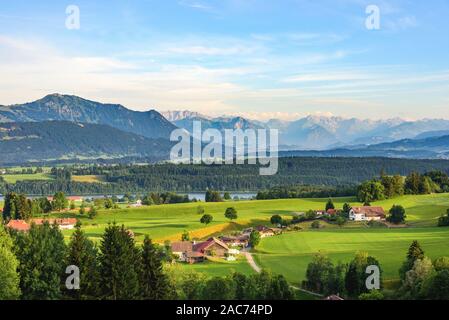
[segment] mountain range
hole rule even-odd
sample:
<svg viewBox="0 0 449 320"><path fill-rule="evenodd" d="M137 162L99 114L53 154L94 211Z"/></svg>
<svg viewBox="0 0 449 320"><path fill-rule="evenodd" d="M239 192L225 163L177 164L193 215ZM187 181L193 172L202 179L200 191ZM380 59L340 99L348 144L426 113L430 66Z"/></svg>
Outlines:
<svg viewBox="0 0 449 320"><path fill-rule="evenodd" d="M151 139L104 125L80 123L65 121L45 121L43 122L6 123L0 123L0 147L1 153L0 164L9 164L35 162L43 163L60 160L69 161L108 159L121 159L126 158L141 159L145 158L150 161L167 160L171 146L165 139Z"/></svg>
<svg viewBox="0 0 449 320"><path fill-rule="evenodd" d="M449 120L437 119L427 119L415 121L408 121L397 118L384 120L376 120L322 116L310 115L294 121L289 121L274 119L264 122L237 117L224 116L213 118L186 111L171 111L163 114L168 116L172 123L192 133L193 121L201 121L203 129L211 128L220 130L229 129L278 129L282 150L323 150L334 149L349 146L357 146L370 145L406 139L422 138L438 136L449 135Z"/></svg>
<svg viewBox="0 0 449 320"><path fill-rule="evenodd" d="M419 158L447 158L449 153L449 120L439 119L426 119L414 121L399 119L376 120L310 115L297 120L288 121L277 119L266 121L251 120L240 116L227 116L213 117L190 111L168 111L160 113L154 110L143 112L133 111L119 104L105 104L70 95L52 94L33 102L8 106L0 106L0 148L3 158L0 162L29 161L84 157L90 158L101 157L119 158L124 157L166 159L172 144L169 140L170 135L173 130L180 127L192 133L193 121L201 121L203 131L210 128L222 131L226 129L279 129L280 145L283 155L334 156L375 156ZM51 149L52 144L59 148ZM40 141L42 149L37 148Z"/></svg>
<svg viewBox="0 0 449 320"><path fill-rule="evenodd" d="M34 122L55 120L56 121L69 121L74 122L107 125L128 132L144 136L150 138L163 138L168 139L171 133L176 127L155 110L144 112L132 111L119 104L104 104L84 99L76 96L53 94L33 102L18 105L6 106L0 106L0 122Z"/></svg>

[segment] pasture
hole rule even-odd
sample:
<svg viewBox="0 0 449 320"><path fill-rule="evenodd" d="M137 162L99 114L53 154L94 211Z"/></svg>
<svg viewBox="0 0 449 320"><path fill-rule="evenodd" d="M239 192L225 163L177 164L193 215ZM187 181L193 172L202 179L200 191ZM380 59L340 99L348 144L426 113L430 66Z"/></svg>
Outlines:
<svg viewBox="0 0 449 320"><path fill-rule="evenodd" d="M361 251L367 252L379 260L383 269L385 280L393 280L399 278L398 271L402 263L405 259L408 248L413 240L418 240L428 257L435 258L442 256L449 256L449 228L435 228L378 229L337 229L301 232L283 234L281 236L263 239L254 255L258 264L262 267L284 275L291 283L298 284L304 280L307 266L318 251L329 256L335 263L340 262L347 263L353 258L355 253Z"/></svg>
<svg viewBox="0 0 449 320"><path fill-rule="evenodd" d="M9 174L1 175L2 178L8 183L15 183L18 181L27 181L31 180L40 181L44 181L53 180L54 178L50 174L46 173L34 173L32 174Z"/></svg>
<svg viewBox="0 0 449 320"><path fill-rule="evenodd" d="M320 251L329 255L333 261L349 262L357 251L365 251L379 259L384 271L384 279L391 280L398 278L398 270L404 258L408 247L413 240L419 240L427 254L433 258L444 255L449 256L449 228L436 228L437 219L449 209L449 194L437 194L421 196L406 196L371 204L384 207L387 212L393 204L401 204L406 208L408 228L400 229L370 228L363 223L349 223L342 227L323 223L324 229L312 230L309 223L301 223L302 231L286 233L280 236L263 239L254 255L257 263L262 267L270 269L276 273L284 274L291 283L298 284L304 279L306 268L315 253ZM231 233L250 226L269 225L271 216L277 214L289 219L296 213L311 210L323 210L328 199L287 199L281 200L224 202L220 203L197 203L177 204L131 208L122 208L114 210L99 210L97 218L89 219L86 215L82 216L76 211L52 214L53 217L75 217L81 220L84 230L89 237L98 242L109 223L123 224L135 233L137 243L141 244L145 235L149 235L154 241L161 244L167 241L180 241L183 231L189 231L191 238L199 240L214 236ZM219 262L191 265L183 265L183 268L204 272L210 275L223 275L235 270L246 274L252 272L245 260L230 263ZM214 218L213 222L207 226L200 223L201 214L197 213L198 206L202 206L207 214L211 214ZM235 207L238 213L238 219L231 222L223 216L227 207ZM334 202L337 208L341 208L345 202L355 205L361 205L353 198L335 198ZM73 231L67 230L63 232L67 242Z"/></svg>
<svg viewBox="0 0 449 320"><path fill-rule="evenodd" d="M99 210L98 216L93 220L75 213L67 213L62 215L80 218L87 234L94 239L98 239L107 225L113 222L125 225L134 231L137 237L137 241L142 241L144 236L148 235L157 242L162 243L167 240L176 241L180 239L182 234L185 230L189 231L192 238L203 239L207 237L240 230L246 227L262 224L268 225L272 215L279 214L287 218L298 212L304 212L310 209L317 210L324 209L327 199L286 199L288 200L246 201L215 203L198 203L178 204L133 208L125 208L114 210ZM438 194L436 195L414 196L405 196L372 204L383 206L387 212L393 204L401 204L407 209L407 221L411 227L436 227L437 220L449 207L449 194ZM201 215L197 213L198 206L204 207L205 213L210 214L215 218L207 227L199 222ZM239 218L232 223L224 217L225 209L232 206L236 208ZM353 205L361 205L353 198L337 198L333 200L337 208L341 208L346 201ZM343 229L363 228L363 232L370 232L368 228L355 224L349 223Z"/></svg>

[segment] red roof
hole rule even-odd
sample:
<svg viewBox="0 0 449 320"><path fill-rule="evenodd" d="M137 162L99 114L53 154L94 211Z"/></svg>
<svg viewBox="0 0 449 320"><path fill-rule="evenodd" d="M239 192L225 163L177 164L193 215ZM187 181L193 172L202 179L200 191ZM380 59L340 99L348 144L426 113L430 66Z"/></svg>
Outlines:
<svg viewBox="0 0 449 320"><path fill-rule="evenodd" d="M185 241L181 242L175 242L171 244L171 248L173 252L191 252L193 247L193 246L192 242L188 241Z"/></svg>
<svg viewBox="0 0 449 320"><path fill-rule="evenodd" d="M327 212L327 214L333 215L337 214L337 210L335 209L328 209Z"/></svg>
<svg viewBox="0 0 449 320"><path fill-rule="evenodd" d="M28 231L30 228L30 226L26 221L22 220L10 220L8 224L7 225L8 228L18 231Z"/></svg>
<svg viewBox="0 0 449 320"><path fill-rule="evenodd" d="M73 218L64 218L60 219L32 219L31 222L36 224L37 225L41 225L45 223L43 222L47 222L52 225L53 224L61 225L65 226L70 225L74 225L77 223L77 219Z"/></svg>
<svg viewBox="0 0 449 320"><path fill-rule="evenodd" d="M385 218L386 216L384 209L381 207L374 207L369 206L365 206L361 207L354 207L352 208L355 214L364 214L368 217L374 217L379 216Z"/></svg>
<svg viewBox="0 0 449 320"><path fill-rule="evenodd" d="M193 246L193 251L198 252L204 252L208 248L215 243L219 245L227 250L229 250L228 246L226 244L219 240L215 238L212 238L207 241L199 243Z"/></svg>

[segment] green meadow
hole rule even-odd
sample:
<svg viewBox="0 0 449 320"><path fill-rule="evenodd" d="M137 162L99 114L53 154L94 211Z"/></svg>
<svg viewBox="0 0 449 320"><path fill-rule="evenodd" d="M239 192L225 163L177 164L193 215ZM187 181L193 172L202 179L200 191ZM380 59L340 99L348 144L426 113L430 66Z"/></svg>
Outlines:
<svg viewBox="0 0 449 320"><path fill-rule="evenodd" d="M272 215L279 214L287 218L298 212L304 212L310 209L324 209L327 199L289 199L287 200L247 201L215 203L198 203L178 204L133 208L125 208L114 210L99 210L98 216L93 220L75 213L61 214L68 217L75 217L80 219L87 234L94 239L98 239L108 224L114 222L118 224L123 224L133 230L137 237L137 241L142 241L144 236L148 235L157 241L162 243L166 240L179 240L182 233L186 230L190 232L194 238L201 239L211 236L240 230L246 227L262 224L268 224ZM407 221L412 228L419 227L436 227L437 220L449 207L449 194L436 194L438 195L414 196L406 196L372 204L382 206L388 211L395 204L403 205L407 212ZM205 213L213 215L214 221L207 227L199 222L201 216L197 212L198 205L204 207ZM225 209L232 206L238 210L238 219L231 223L224 216ZM341 208L346 201L353 205L361 205L353 198L334 198L336 207ZM353 229L362 228L363 233L372 231L359 224L349 223L344 229Z"/></svg>
<svg viewBox="0 0 449 320"><path fill-rule="evenodd" d="M40 181L45 180L43 181L49 180L53 180L54 178L50 174L46 173L35 173L33 174L10 174L2 175L3 179L8 183L15 183L18 181L27 181L31 180Z"/></svg>
<svg viewBox="0 0 449 320"><path fill-rule="evenodd" d="M405 206L409 228L398 229L370 228L362 223L348 223L343 228L323 223L324 228L320 230L312 230L309 223L301 223L302 231L286 233L280 236L263 239L254 256L260 266L285 275L292 283L299 284L304 278L306 268L315 253L320 251L329 255L334 261L348 262L357 251L365 251L379 259L384 270L385 279L394 279L398 277L397 271L403 261L408 247L413 240L419 240L430 258L445 255L449 256L449 228L436 228L437 220L449 207L449 193L420 196L406 196L371 204L384 207L387 212L394 204ZM324 209L327 199L286 199L288 200L245 201L214 203L198 203L178 204L133 208L124 208L113 210L99 210L98 216L94 219L79 215L77 211L51 215L61 217L75 217L81 220L86 234L95 241L99 241L105 229L109 223L123 224L135 233L137 243L141 243L145 235L149 235L155 242L179 241L183 232L188 231L193 239L204 239L208 237L231 233L249 226L268 225L272 215L279 214L287 218L298 212L304 212L310 209ZM222 275L234 270L246 273L252 272L245 260L234 262L213 262L183 267L190 269L205 272L210 275ZM211 214L215 219L207 227L199 222L201 215L197 213L198 206L204 207L206 213ZM225 209L232 206L237 209L238 219L233 222L228 221L224 216ZM353 198L335 198L334 202L337 208L341 208L345 202L355 205L361 205ZM72 231L64 231L67 242Z"/></svg>
<svg viewBox="0 0 449 320"><path fill-rule="evenodd" d="M393 280L399 278L398 271L405 258L408 248L413 240L418 240L425 251L426 255L433 259L442 256L449 256L449 228L441 228L435 227L431 228L379 229L338 229L289 233L276 237L263 239L254 256L260 266L284 275L292 283L299 284L305 277L307 266L317 252L326 253L335 263L340 262L348 263L353 257L355 253L359 251L367 252L379 260L384 273L384 280Z"/></svg>

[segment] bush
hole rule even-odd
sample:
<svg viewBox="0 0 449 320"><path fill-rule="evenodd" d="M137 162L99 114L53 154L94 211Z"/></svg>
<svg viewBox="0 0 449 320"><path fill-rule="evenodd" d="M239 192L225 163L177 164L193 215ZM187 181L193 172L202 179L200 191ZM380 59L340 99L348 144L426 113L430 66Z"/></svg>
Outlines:
<svg viewBox="0 0 449 320"><path fill-rule="evenodd" d="M315 221L311 224L311 228L314 229L318 229L322 228L320 221Z"/></svg>
<svg viewBox="0 0 449 320"><path fill-rule="evenodd" d="M359 300L382 300L384 299L384 295L378 290L372 290L372 291L368 293L364 293L359 296Z"/></svg>

